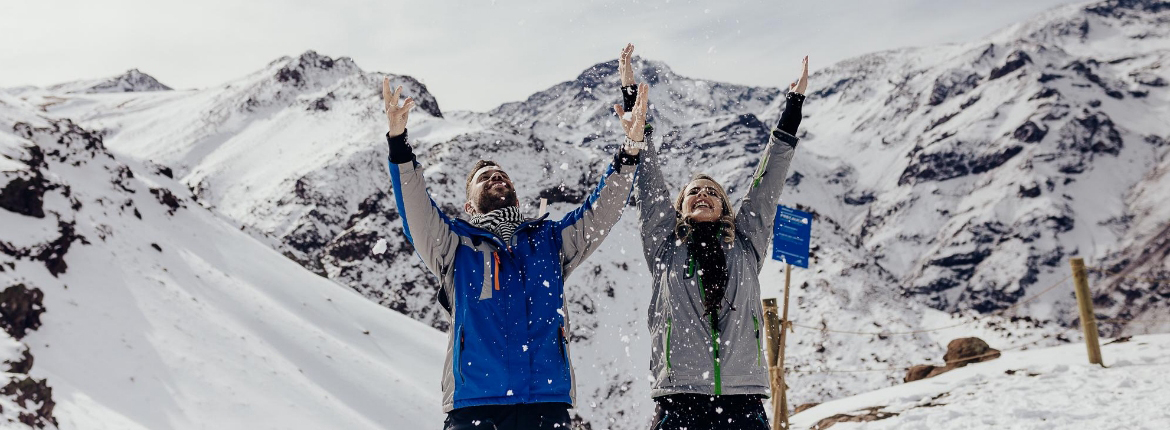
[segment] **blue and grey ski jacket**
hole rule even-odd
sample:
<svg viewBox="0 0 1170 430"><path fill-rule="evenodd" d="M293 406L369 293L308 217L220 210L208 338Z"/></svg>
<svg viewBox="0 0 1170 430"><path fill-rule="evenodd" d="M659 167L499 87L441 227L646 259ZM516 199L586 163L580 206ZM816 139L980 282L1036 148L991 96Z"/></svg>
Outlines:
<svg viewBox="0 0 1170 430"><path fill-rule="evenodd" d="M412 160L389 164L394 196L407 237L430 271L439 278L452 320L442 382L444 412L469 406L553 402L575 403L574 378L567 335L571 332L563 281L599 246L619 218L632 189L637 166L612 163L582 206L555 221L546 216L521 223L508 243L488 231L476 227L463 220L450 218L441 212L427 192L422 167Z"/></svg>

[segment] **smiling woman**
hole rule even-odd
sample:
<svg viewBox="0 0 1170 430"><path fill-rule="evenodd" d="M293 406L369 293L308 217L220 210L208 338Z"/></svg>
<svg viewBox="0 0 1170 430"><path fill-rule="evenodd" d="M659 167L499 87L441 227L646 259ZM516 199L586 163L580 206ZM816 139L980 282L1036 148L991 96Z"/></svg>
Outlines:
<svg viewBox="0 0 1170 430"><path fill-rule="evenodd" d="M651 364L654 380L651 394L657 405L652 430L695 428L746 429L760 430L769 428L761 400L769 394L768 372L762 360L760 330L760 285L758 277L771 236L772 219L798 139L794 136L801 119L801 109L808 82L808 57L803 58L801 77L790 86L785 110L777 127L773 130L751 184L738 211L733 210L725 190L713 177L699 173L680 191L672 204L665 198L668 193L654 145L648 145L644 152L643 167L637 179L643 251L653 278L648 324L653 338ZM644 85L635 91L631 44L619 56L619 72L626 101L646 90Z"/></svg>

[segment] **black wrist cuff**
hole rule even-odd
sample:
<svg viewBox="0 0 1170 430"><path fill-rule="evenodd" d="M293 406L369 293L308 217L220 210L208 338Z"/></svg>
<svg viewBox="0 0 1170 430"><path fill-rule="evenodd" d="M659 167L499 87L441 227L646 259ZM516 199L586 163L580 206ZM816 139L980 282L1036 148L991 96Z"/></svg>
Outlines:
<svg viewBox="0 0 1170 430"><path fill-rule="evenodd" d="M773 137L778 140L787 144L795 149L800 139L791 134L781 129L776 129L772 131Z"/></svg>
<svg viewBox="0 0 1170 430"><path fill-rule="evenodd" d="M621 86L621 90L623 98L623 105L624 109L628 112L632 110L636 102L638 89L637 85Z"/></svg>
<svg viewBox="0 0 1170 430"><path fill-rule="evenodd" d="M617 173L621 173L622 166L633 166L639 164L641 152L635 156L627 153L623 150L619 149L614 158L614 168Z"/></svg>
<svg viewBox="0 0 1170 430"><path fill-rule="evenodd" d="M415 159L412 149L407 142L407 133L404 129L403 133L397 136L390 136L388 131L386 135L389 149L389 162L396 164L400 164L412 161Z"/></svg>
<svg viewBox="0 0 1170 430"><path fill-rule="evenodd" d="M776 127L791 135L795 136L800 123L802 119L802 107L805 96L791 91L786 95L786 106Z"/></svg>

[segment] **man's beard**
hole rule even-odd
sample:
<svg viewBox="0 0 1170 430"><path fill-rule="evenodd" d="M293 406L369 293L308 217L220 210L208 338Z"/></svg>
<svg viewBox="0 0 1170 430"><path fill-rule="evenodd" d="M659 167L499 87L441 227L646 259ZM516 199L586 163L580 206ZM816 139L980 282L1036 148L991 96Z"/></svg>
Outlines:
<svg viewBox="0 0 1170 430"><path fill-rule="evenodd" d="M480 199L475 203L480 214L486 214L498 209L507 207L518 206L518 200L515 191L509 187L507 190L497 192L492 190L486 190L481 194Z"/></svg>

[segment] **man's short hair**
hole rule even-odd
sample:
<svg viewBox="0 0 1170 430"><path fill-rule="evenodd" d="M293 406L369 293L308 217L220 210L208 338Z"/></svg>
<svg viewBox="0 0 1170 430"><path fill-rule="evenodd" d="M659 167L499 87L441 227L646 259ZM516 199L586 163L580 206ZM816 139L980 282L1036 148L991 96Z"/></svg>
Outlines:
<svg viewBox="0 0 1170 430"><path fill-rule="evenodd" d="M484 160L482 159L477 161L473 168L469 172L466 179L465 193L470 197L470 188L474 177L476 173L480 170L485 167L492 166L501 167L498 163L491 160Z"/></svg>

